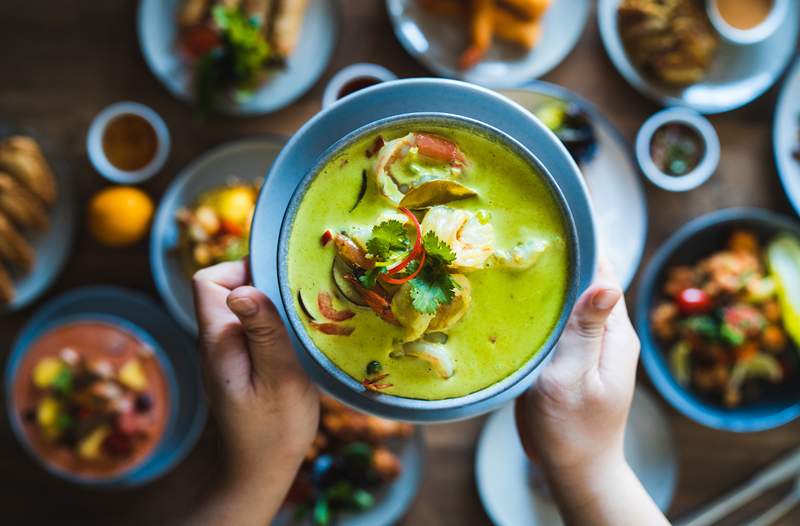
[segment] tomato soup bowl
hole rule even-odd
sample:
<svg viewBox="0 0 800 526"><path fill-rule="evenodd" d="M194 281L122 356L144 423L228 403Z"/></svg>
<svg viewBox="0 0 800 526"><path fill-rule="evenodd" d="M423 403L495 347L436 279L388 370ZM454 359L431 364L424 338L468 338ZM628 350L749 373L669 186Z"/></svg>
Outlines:
<svg viewBox="0 0 800 526"><path fill-rule="evenodd" d="M357 409L387 418L422 423L453 421L473 417L497 408L518 396L531 386L542 366L546 363L566 324L575 302L580 287L579 246L576 225L568 203L555 179L544 164L524 146L503 131L474 119L446 113L422 112L402 114L379 119L354 130L337 141L325 151L295 189L283 218L279 234L277 260L278 285L290 332L294 339L297 355L304 369L319 386L335 397ZM479 135L497 144L524 161L547 187L560 213L568 264L566 286L559 316L545 340L519 368L492 384L462 396L438 399L412 398L367 390L361 382L343 371L315 344L301 318L302 314L295 308L294 295L289 284L289 242L299 208L308 189L331 160L351 146L386 130L410 129L420 130L427 128L460 130ZM500 335L508 337L520 337L520 335Z"/></svg>

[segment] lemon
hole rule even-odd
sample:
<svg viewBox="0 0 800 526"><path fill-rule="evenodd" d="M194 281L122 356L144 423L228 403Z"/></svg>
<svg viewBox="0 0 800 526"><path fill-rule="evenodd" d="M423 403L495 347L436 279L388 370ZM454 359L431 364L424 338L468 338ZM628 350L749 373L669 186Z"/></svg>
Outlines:
<svg viewBox="0 0 800 526"><path fill-rule="evenodd" d="M131 245L142 239L147 232L153 213L153 202L149 196L137 188L125 186L119 186L104 189L95 194L89 203L88 222L89 229L97 241L104 245L112 247L122 247Z"/></svg>

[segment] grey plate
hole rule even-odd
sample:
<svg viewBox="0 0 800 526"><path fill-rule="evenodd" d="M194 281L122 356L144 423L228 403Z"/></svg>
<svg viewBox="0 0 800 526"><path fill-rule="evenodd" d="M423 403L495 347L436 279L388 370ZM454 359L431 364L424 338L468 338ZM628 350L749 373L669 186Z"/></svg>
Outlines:
<svg viewBox="0 0 800 526"><path fill-rule="evenodd" d="M174 325L159 306L143 294L122 288L101 286L76 289L54 299L38 310L22 330L13 344L4 375L7 410L12 429L22 445L29 450L27 441L14 408L11 394L17 369L27 349L39 336L58 325L78 319L97 319L121 322L127 328L147 341L152 341L170 379L171 397L174 405L165 434L150 457L138 466L109 479L87 479L78 477L45 463L31 450L31 454L50 472L74 483L106 488L130 488L147 483L169 471L187 455L196 442L205 424L207 413L201 381L199 364L194 343Z"/></svg>
<svg viewBox="0 0 800 526"><path fill-rule="evenodd" d="M519 441L514 418L513 402L492 415L484 426L479 439L475 461L475 473L478 492L486 512L496 526L557 526L563 523L542 475L527 458ZM666 511L671 503L677 483L677 457L669 423L659 405L645 389L637 386L625 434L625 456L647 491L662 511Z"/></svg>
<svg viewBox="0 0 800 526"><path fill-rule="evenodd" d="M223 113L233 115L257 115L272 112L287 106L310 89L323 73L331 57L337 41L340 19L338 4L335 0L310 0L297 48L288 61L286 69L274 72L253 97L241 104L228 103L219 109ZM187 103L193 100L190 87L190 70L178 56L175 46L177 31L175 19L178 0L140 0L137 24L139 42L144 58L152 72L173 95Z"/></svg>
<svg viewBox="0 0 800 526"><path fill-rule="evenodd" d="M638 269L645 246L648 226L648 212L646 196L640 177L631 157L630 147L616 127L589 102L567 89L550 83L536 81L522 88L498 91L531 111L541 104L555 99L569 101L577 105L589 115L597 138L597 153L591 161L581 164L580 168L588 185L593 204L599 244L626 289L630 285Z"/></svg>
<svg viewBox="0 0 800 526"><path fill-rule="evenodd" d="M396 36L408 53L437 75L454 78L492 87L506 87L517 86L545 74L562 62L578 42L590 14L591 4L590 0L559 0L552 2L542 20L542 34L536 46L530 51L495 41L483 61L467 72L457 69L458 57L467 45L467 28L463 20L450 20L440 15L428 13L418 5L417 0L386 0L387 9L393 25Z"/></svg>
<svg viewBox="0 0 800 526"><path fill-rule="evenodd" d="M23 234L35 250L36 260L34 267L28 274L13 274L16 291L15 299L8 305L0 305L0 315L20 310L29 305L45 293L60 273L70 255L76 232L77 215L73 184L68 167L52 155L46 141L40 141L45 156L52 167L58 186L58 198L53 208L49 213L50 226L47 231L40 233L27 233ZM16 133L31 135L25 131L3 126L0 130L0 138Z"/></svg>
<svg viewBox="0 0 800 526"><path fill-rule="evenodd" d="M787 195L799 215L800 213L800 160L794 158L792 152L800 150L800 60L798 60L788 76L782 89L775 113L773 133L773 140L774 152L777 169Z"/></svg>
<svg viewBox="0 0 800 526"><path fill-rule="evenodd" d="M276 160L259 197L251 233L250 267L255 285L269 296L275 303L284 323L288 322L278 285L277 259L279 233L286 209L297 186L330 146L355 129L380 119L401 114L432 112L449 113L481 121L506 133L530 150L549 171L559 186L572 212L577 229L580 259L580 291L588 286L593 276L597 253L591 205L585 184L575 163L554 135L522 107L495 92L459 81L436 79L406 79L385 83L367 88L341 100L312 118L292 137ZM292 337L299 359L319 383L330 381L319 365L308 358L299 341ZM523 381L503 393L501 397L512 397L527 386L529 382ZM471 407L470 411L474 414L481 408ZM337 392L337 396L344 397L347 393ZM489 406L498 400L487 400ZM359 401L350 399L351 405Z"/></svg>
<svg viewBox="0 0 800 526"><path fill-rule="evenodd" d="M616 12L621 0L599 0L597 10L599 28L604 45L611 60L621 75L636 89L649 97L666 105L681 105L690 107L701 113L710 114L724 112L743 106L761 95L775 83L795 53L800 17L800 2L791 2L790 12L779 29L769 38L760 43L745 47L733 45L722 41L711 69L701 82L684 88L672 88L663 86L640 74L628 59L618 32Z"/></svg>
<svg viewBox="0 0 800 526"><path fill-rule="evenodd" d="M389 526L398 522L411 505L417 493L419 485L423 475L425 450L425 441L422 427L417 427L412 438L389 446L399 456L403 469L401 475L389 485L383 488L375 495L376 503L373 508L359 513L351 512L339 514L335 522L336 526ZM302 526L312 524L309 520L298 523L292 521L292 514L290 510L284 510L272 521L272 526L287 526L291 525Z"/></svg>
<svg viewBox="0 0 800 526"><path fill-rule="evenodd" d="M170 312L184 329L195 336L198 332L195 316L190 277L186 274L176 250L180 233L175 217L179 208L193 204L202 192L225 184L229 177L234 176L244 180L255 180L265 175L283 146L283 138L259 137L223 144L202 155L184 169L170 186L161 201L154 219L150 242L150 258L153 277L158 291Z"/></svg>

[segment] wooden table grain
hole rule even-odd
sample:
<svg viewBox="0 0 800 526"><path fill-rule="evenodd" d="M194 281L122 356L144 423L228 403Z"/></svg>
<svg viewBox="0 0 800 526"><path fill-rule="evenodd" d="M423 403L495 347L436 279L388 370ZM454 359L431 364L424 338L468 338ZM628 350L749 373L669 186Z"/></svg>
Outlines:
<svg viewBox="0 0 800 526"><path fill-rule="evenodd" d="M84 0L2 0L0 9L0 119L33 130L53 144L56 156L70 168L83 210L89 195L106 184L90 167L83 142L91 119L102 107L119 100L137 100L153 107L165 118L173 136L173 149L165 169L143 187L157 199L181 167L212 146L251 134L270 132L288 136L319 110L323 86L335 71L349 63L367 61L385 65L402 77L427 75L395 41L382 0L342 0L344 26L332 61L320 82L296 103L272 115L254 118L216 118L206 122L197 120L189 108L170 96L148 70L139 51L135 29L136 5L135 0L98 1ZM99 492L73 487L49 477L31 461L15 441L3 413L0 423L0 524L112 524L172 524L196 504L197 488L213 467L218 441L211 424L192 454L170 474L144 488L123 492ZM772 158L771 125L778 89L774 88L746 108L710 118L719 133L723 149L720 170L707 185L688 194L672 194L646 187L651 212L648 255L678 226L707 211L732 206L758 206L792 214L779 183ZM705 429L680 415L660 401L672 425L679 457L680 481L669 516L678 517L735 485L800 442L800 421L766 433L736 434ZM475 446L483 418L454 424L430 426L427 430L427 463L419 495L402 523L409 525L480 525L489 523L476 492L473 465ZM595 103L631 142L640 123L659 107L638 94L618 75L604 52L593 17L575 51L545 79L568 87ZM143 290L157 296L150 275L146 242L127 250L105 249L94 243L82 225L72 257L54 287L35 306L0 320L0 346L4 360L14 336L38 305L64 291L88 284L115 284ZM759 500L746 510L752 513L767 506L776 494ZM796 511L781 522L786 525L800 523L800 511ZM643 374L639 380L651 389Z"/></svg>

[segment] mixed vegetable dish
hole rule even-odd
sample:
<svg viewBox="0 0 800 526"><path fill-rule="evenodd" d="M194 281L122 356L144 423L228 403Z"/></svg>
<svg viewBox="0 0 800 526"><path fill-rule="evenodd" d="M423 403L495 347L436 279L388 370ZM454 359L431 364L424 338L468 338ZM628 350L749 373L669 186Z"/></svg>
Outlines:
<svg viewBox="0 0 800 526"><path fill-rule="evenodd" d="M798 346L800 342L800 239L789 234L780 234L764 246L754 232L743 230L732 233L725 247L693 265L681 265L670 268L663 288L664 298L651 313L652 330L667 346L669 363L675 378L679 383L696 391L703 396L730 408L756 402L798 379Z"/></svg>

